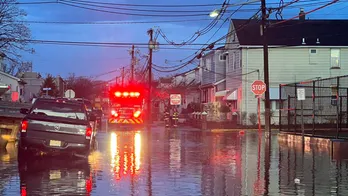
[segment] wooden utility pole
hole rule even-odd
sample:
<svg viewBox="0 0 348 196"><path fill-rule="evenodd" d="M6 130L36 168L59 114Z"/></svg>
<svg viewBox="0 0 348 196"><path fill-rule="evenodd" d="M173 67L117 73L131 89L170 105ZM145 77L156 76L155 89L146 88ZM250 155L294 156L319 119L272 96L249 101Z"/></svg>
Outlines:
<svg viewBox="0 0 348 196"><path fill-rule="evenodd" d="M124 86L124 80L125 72L124 74L125 69L124 71L125 67L122 67L122 86Z"/></svg>
<svg viewBox="0 0 348 196"><path fill-rule="evenodd" d="M261 33L263 40L263 48L264 68L264 83L266 84L265 99L265 132L269 132L269 138L271 135L271 130L270 126L271 122L270 113L270 105L269 78L269 67L268 50L267 31L267 27L266 29L268 16L266 6L266 0L261 0L262 22L261 20L261 24L262 26L261 29Z"/></svg>
<svg viewBox="0 0 348 196"><path fill-rule="evenodd" d="M150 37L149 44L149 51L148 68L148 83L149 87L147 104L148 114L148 122L149 126L151 124L152 116L152 109L151 111L152 103L151 99L152 81L152 57L154 44L153 41L153 29L149 29L147 32Z"/></svg>
<svg viewBox="0 0 348 196"><path fill-rule="evenodd" d="M117 86L118 82L118 78L120 77L116 77L115 83Z"/></svg>
<svg viewBox="0 0 348 196"><path fill-rule="evenodd" d="M134 74L135 60L134 51L135 53L134 49L134 45L132 45L131 56L131 82L134 82Z"/></svg>

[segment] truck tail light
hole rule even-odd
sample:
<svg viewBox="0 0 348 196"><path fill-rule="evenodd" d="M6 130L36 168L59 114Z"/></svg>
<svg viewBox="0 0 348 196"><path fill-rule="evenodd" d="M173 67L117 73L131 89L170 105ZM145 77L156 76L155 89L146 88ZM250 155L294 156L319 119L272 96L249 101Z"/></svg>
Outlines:
<svg viewBox="0 0 348 196"><path fill-rule="evenodd" d="M27 133L28 124L28 120L23 120L21 124L21 132L25 133L26 131Z"/></svg>
<svg viewBox="0 0 348 196"><path fill-rule="evenodd" d="M86 139L90 139L92 134L92 128L89 126L87 126L85 136L86 134Z"/></svg>
<svg viewBox="0 0 348 196"><path fill-rule="evenodd" d="M132 115L136 118L137 118L141 115L141 111L137 111Z"/></svg>

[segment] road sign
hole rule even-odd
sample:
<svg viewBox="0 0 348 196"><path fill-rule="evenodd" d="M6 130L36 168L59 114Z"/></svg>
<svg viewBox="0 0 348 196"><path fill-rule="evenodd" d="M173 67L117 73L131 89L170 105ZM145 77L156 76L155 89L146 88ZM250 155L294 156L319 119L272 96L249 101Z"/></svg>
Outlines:
<svg viewBox="0 0 348 196"><path fill-rule="evenodd" d="M252 92L256 95L261 95L265 93L266 89L266 84L261 80L257 80L253 82L251 86L252 88Z"/></svg>
<svg viewBox="0 0 348 196"><path fill-rule="evenodd" d="M305 100L305 88L297 88L297 99L302 101Z"/></svg>
<svg viewBox="0 0 348 196"><path fill-rule="evenodd" d="M47 91L51 90L51 88L43 88L43 90Z"/></svg>
<svg viewBox="0 0 348 196"><path fill-rule="evenodd" d="M65 97L68 98L75 98L75 92L73 90L69 89L65 92Z"/></svg>
<svg viewBox="0 0 348 196"><path fill-rule="evenodd" d="M170 97L170 105L181 105L181 94L171 94Z"/></svg>

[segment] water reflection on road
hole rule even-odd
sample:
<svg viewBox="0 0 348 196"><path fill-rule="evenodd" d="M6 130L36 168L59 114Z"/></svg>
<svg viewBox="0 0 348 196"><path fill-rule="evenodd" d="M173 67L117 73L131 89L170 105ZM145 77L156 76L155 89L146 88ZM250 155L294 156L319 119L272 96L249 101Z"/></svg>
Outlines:
<svg viewBox="0 0 348 196"><path fill-rule="evenodd" d="M277 136L273 135L270 145L270 155L267 160L265 150L269 147L262 135L251 132L242 135L237 132L223 133L211 133L192 131L168 131L158 128L152 130L151 135L146 132L126 132L100 133L98 137L98 150L90 155L88 160L78 159L68 159L64 157L50 158L43 158L25 161L18 164L15 145L9 144L6 150L0 152L0 195L169 195L271 195L348 195L348 166L345 160L332 160L329 148L306 145L303 152L301 146L292 142L278 140ZM295 179L299 179L299 183L295 183ZM269 170L265 169L268 163Z"/></svg>

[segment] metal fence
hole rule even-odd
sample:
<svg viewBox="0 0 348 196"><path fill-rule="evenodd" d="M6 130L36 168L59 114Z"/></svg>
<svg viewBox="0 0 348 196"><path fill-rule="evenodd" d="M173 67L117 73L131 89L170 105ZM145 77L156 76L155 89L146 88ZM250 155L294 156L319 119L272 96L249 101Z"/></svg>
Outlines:
<svg viewBox="0 0 348 196"><path fill-rule="evenodd" d="M279 125L280 131L298 134L302 133L301 126L303 121L305 133L307 135L334 138L348 138L348 117L347 113L348 109L347 99L348 91L348 75L344 76L314 80L282 85L281 84L279 89L280 99L280 105L281 107L279 115ZM305 89L305 100L303 100L303 111L301 108L301 101L298 100L299 96L297 93L299 88ZM303 113L303 119L302 117L302 111Z"/></svg>

